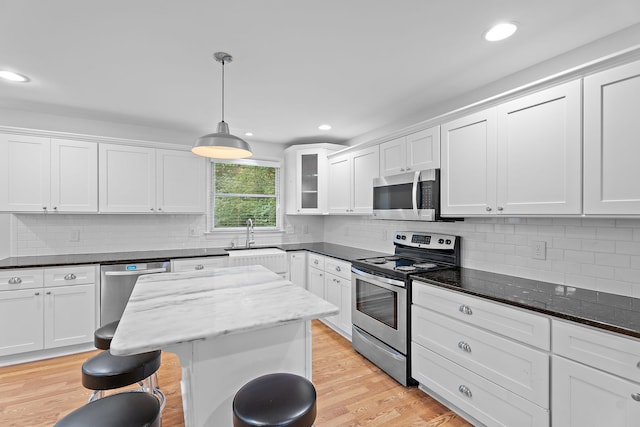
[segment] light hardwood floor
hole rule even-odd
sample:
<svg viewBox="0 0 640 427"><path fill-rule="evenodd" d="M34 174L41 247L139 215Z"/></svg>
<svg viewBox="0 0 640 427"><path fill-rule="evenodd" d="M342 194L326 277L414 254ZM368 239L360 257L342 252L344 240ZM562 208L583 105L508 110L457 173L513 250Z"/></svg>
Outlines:
<svg viewBox="0 0 640 427"><path fill-rule="evenodd" d="M458 416L414 387L406 388L401 386L353 350L349 342L318 321L313 321L313 382L318 392L318 414L315 425L319 427L376 426L406 427L413 426L434 427L438 426L457 427L470 425ZM90 392L82 387L80 369L83 362L96 351L9 367L0 368L0 427L36 427L51 426L66 414L85 403ZM163 415L163 427L184 427L179 380L181 375L179 361L173 354L163 353L162 365L159 371L159 381L167 399Z"/></svg>

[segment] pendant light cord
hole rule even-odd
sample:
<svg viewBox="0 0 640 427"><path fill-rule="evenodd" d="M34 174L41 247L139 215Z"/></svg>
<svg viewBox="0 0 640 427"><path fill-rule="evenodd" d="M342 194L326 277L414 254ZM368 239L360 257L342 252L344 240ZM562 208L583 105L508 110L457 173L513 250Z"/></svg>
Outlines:
<svg viewBox="0 0 640 427"><path fill-rule="evenodd" d="M224 68L225 62L223 58L221 62L222 64L222 122L224 122L224 100L225 96L224 91Z"/></svg>

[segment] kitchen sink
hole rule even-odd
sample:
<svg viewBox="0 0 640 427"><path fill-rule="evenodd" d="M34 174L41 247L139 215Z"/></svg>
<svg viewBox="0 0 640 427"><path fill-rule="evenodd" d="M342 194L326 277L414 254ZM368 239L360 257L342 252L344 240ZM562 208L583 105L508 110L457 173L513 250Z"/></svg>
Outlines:
<svg viewBox="0 0 640 427"><path fill-rule="evenodd" d="M230 257L248 257L259 256L276 255L280 255L286 252L282 250L277 248L250 248L246 249L226 249Z"/></svg>

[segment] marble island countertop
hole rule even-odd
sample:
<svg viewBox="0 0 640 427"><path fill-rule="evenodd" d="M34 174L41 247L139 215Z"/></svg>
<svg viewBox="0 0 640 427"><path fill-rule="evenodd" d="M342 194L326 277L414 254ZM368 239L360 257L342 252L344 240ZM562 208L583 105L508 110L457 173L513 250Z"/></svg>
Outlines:
<svg viewBox="0 0 640 427"><path fill-rule="evenodd" d="M219 336L271 327L304 320L308 320L338 314L338 307L293 284L262 266L255 265L242 267L230 267L201 272L170 273L142 276L138 281L127 305L111 345L111 352L115 355L124 355L140 353L168 347L175 344L212 338Z"/></svg>

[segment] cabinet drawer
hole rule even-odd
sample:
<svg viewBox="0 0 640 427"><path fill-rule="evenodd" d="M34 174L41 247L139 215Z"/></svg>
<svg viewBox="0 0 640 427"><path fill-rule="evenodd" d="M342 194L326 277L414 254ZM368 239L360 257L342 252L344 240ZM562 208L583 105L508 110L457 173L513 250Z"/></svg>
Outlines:
<svg viewBox="0 0 640 427"><path fill-rule="evenodd" d="M313 253L309 253L308 256L308 264L310 267L317 268L323 270L324 270L325 266L325 258L324 256Z"/></svg>
<svg viewBox="0 0 640 427"><path fill-rule="evenodd" d="M350 263L333 258L329 257L325 257L325 271L348 280L352 279L351 278L351 265Z"/></svg>
<svg viewBox="0 0 640 427"><path fill-rule="evenodd" d="M47 287L72 285L87 284L96 284L96 266L65 266L67 267L51 268L44 269L44 286Z"/></svg>
<svg viewBox="0 0 640 427"><path fill-rule="evenodd" d="M43 269L15 269L13 270L0 270L0 291L11 290L29 289L42 287L44 282Z"/></svg>
<svg viewBox="0 0 640 427"><path fill-rule="evenodd" d="M414 305L412 309L412 340L426 348L513 392L514 392L544 408L549 408L549 355L543 352L441 315Z"/></svg>
<svg viewBox="0 0 640 427"><path fill-rule="evenodd" d="M205 270L221 267L226 267L228 264L228 257L224 256L218 256L214 257L209 257L185 259L172 260L172 272L198 271Z"/></svg>
<svg viewBox="0 0 640 427"><path fill-rule="evenodd" d="M464 294L415 281L412 283L413 297L413 303L464 322L474 325L545 350L550 350L550 326L548 318L540 316L501 304L482 299L469 296Z"/></svg>
<svg viewBox="0 0 640 427"><path fill-rule="evenodd" d="M615 334L600 331L570 323L553 320L552 325L553 330L552 337L552 344L553 352L566 357L627 379L640 383L640 341Z"/></svg>
<svg viewBox="0 0 640 427"><path fill-rule="evenodd" d="M506 427L549 426L549 411L479 376L425 348L412 342L412 377L418 380L421 384L484 424L492 426L502 426Z"/></svg>

